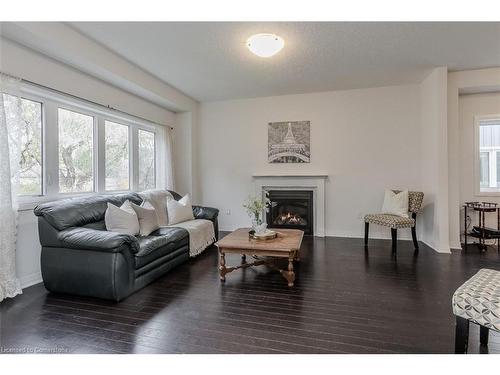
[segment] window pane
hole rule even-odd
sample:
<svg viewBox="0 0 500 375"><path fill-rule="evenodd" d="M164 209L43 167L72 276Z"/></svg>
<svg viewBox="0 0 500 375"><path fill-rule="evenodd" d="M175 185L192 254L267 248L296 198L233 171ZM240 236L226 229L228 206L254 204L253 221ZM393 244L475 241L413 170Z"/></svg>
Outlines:
<svg viewBox="0 0 500 375"><path fill-rule="evenodd" d="M489 187L489 152L480 152L480 186L483 187Z"/></svg>
<svg viewBox="0 0 500 375"><path fill-rule="evenodd" d="M155 188L155 134L149 131L139 130L138 134L139 172L139 190L143 190Z"/></svg>
<svg viewBox="0 0 500 375"><path fill-rule="evenodd" d="M93 139L94 121L93 117L63 109L58 109L58 115L59 137L59 191L63 193L72 192L89 192L93 191Z"/></svg>
<svg viewBox="0 0 500 375"><path fill-rule="evenodd" d="M487 192L500 191L500 159L499 155L500 145L500 119L490 118L492 119L481 119L479 122L479 133L480 169L480 191ZM494 153L492 155L491 164L489 158L491 153Z"/></svg>
<svg viewBox="0 0 500 375"><path fill-rule="evenodd" d="M4 94L5 110L8 128L15 129L14 134L19 134L20 138L19 149L19 195L42 195L42 105L41 103ZM16 124L17 112L21 117L21 122Z"/></svg>
<svg viewBox="0 0 500 375"><path fill-rule="evenodd" d="M105 121L105 186L106 190L129 190L129 130L128 126L108 121Z"/></svg>

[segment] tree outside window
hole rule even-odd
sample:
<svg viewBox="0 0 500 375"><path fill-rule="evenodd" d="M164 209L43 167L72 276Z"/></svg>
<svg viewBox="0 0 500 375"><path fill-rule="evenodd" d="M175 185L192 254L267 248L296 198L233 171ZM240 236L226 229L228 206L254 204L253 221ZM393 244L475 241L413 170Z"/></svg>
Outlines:
<svg viewBox="0 0 500 375"><path fill-rule="evenodd" d="M156 183L155 160L155 133L143 130L139 130L138 133L139 169L139 190L145 190L155 188Z"/></svg>
<svg viewBox="0 0 500 375"><path fill-rule="evenodd" d="M19 147L20 152L19 159L19 195L42 195L42 104L34 101L5 94L3 93L7 123L7 126L12 129L12 134L20 134ZM21 122L13 121L15 111L20 111Z"/></svg>
<svg viewBox="0 0 500 375"><path fill-rule="evenodd" d="M93 117L64 109L59 108L58 112L59 138L59 191L63 193L90 192L94 190L93 185L93 141L94 121Z"/></svg>

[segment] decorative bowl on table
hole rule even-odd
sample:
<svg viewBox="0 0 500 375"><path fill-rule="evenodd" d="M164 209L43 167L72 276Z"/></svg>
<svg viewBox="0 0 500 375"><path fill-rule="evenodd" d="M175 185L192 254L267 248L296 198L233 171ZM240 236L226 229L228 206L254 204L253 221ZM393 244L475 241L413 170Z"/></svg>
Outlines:
<svg viewBox="0 0 500 375"><path fill-rule="evenodd" d="M261 233L257 233L253 230L249 230L249 238L256 240L271 240L277 238L278 234L278 233L272 230L268 229L265 229L267 230Z"/></svg>

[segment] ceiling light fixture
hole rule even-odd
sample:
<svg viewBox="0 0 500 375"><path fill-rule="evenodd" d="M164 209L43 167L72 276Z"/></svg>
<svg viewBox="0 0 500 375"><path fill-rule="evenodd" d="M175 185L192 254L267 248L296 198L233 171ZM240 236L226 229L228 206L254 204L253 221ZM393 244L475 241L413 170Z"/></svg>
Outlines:
<svg viewBox="0 0 500 375"><path fill-rule="evenodd" d="M270 57L274 55L280 51L284 46L284 40L280 37L278 35L266 33L262 33L253 35L247 39L247 46L249 50L257 56L265 58Z"/></svg>

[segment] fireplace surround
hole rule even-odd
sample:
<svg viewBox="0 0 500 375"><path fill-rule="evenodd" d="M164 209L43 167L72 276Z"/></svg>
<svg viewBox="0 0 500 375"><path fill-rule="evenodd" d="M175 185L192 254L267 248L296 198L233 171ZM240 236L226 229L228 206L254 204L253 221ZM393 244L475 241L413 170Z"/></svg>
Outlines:
<svg viewBox="0 0 500 375"><path fill-rule="evenodd" d="M264 197L265 193L271 190L309 190L313 192L313 230L314 236L325 237L325 216L326 204L325 183L329 180L329 176L325 173L320 172L318 173L284 174L264 172L252 174L255 195Z"/></svg>
<svg viewBox="0 0 500 375"><path fill-rule="evenodd" d="M269 228L282 228L299 229L303 230L305 235L313 235L314 233L313 190L269 190L268 192L271 205L266 215L266 221Z"/></svg>

